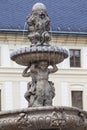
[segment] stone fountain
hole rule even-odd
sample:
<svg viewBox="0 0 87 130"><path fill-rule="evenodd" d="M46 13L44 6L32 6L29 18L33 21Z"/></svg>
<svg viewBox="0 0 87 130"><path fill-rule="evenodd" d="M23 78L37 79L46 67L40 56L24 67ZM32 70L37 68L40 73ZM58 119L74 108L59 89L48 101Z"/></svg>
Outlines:
<svg viewBox="0 0 87 130"><path fill-rule="evenodd" d="M52 130L70 130L68 129L75 130L86 130L87 128L87 112L81 110L77 108L62 107L58 107L52 106L52 101L55 95L55 90L53 81L49 81L49 74L56 72L58 69L56 65L57 64L61 62L68 57L68 53L66 49L64 49L54 46L52 46L48 43L51 39L49 32L50 28L50 20L47 14L46 6L41 3L38 3L34 5L32 9L32 13L27 17L28 37L30 39L31 45L28 47L16 50L17 51L12 52L11 56L11 60L15 61L16 63L21 65L26 66L22 74L22 76L27 77L31 77L31 82L27 83L27 90L25 93L25 98L28 102L28 108L20 110L7 112L1 112L0 115L0 130Z"/></svg>

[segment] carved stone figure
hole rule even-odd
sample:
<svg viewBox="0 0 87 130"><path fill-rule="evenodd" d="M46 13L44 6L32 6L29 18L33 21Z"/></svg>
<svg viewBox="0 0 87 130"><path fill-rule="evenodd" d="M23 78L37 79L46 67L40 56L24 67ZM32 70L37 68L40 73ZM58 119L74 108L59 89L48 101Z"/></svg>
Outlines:
<svg viewBox="0 0 87 130"><path fill-rule="evenodd" d="M53 65L53 68L50 68L49 70L48 66L48 62L46 61L42 61L38 63L37 62L37 66L36 64L32 65L31 64L30 71L31 72L27 72L29 68L29 66L24 70L23 75L24 77L28 77L30 76L32 77L32 81L28 83L28 87L29 87L26 93L25 92L25 97L29 103L29 106L51 106L52 104L52 100L55 94L54 84L50 81L48 81L48 77L50 73L53 73L57 71L58 69L56 65Z"/></svg>
<svg viewBox="0 0 87 130"><path fill-rule="evenodd" d="M39 106L51 106L52 104L52 100L54 96L54 90L52 89L53 87L52 82L49 82L48 79L49 74L52 73L56 72L58 70L56 65L53 65L53 68L51 69L48 68L48 62L44 61L42 61L38 63L38 66L35 71L36 71L37 75L37 79L36 94L36 100L34 104Z"/></svg>
<svg viewBox="0 0 87 130"><path fill-rule="evenodd" d="M50 40L50 36L48 32L50 29L50 20L47 14L46 8L45 5L44 5L40 3L41 4L35 4L32 9L32 14L27 17L27 22L29 33L28 37L30 40L32 44L31 46L36 45L36 46L41 45L48 45L48 43Z"/></svg>
<svg viewBox="0 0 87 130"><path fill-rule="evenodd" d="M27 84L27 90L24 96L28 102L28 106L31 107L33 105L35 98L36 84L37 80L36 79L36 74L34 72L34 65L36 64L31 64L33 65L30 65L26 68L25 69L22 74L24 78L25 77L30 77L31 75L32 81ZM30 70L28 73L29 68Z"/></svg>

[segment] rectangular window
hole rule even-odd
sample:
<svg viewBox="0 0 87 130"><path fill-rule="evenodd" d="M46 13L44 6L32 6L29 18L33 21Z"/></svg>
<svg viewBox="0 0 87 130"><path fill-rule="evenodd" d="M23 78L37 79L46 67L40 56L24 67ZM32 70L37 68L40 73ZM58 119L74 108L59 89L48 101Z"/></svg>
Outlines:
<svg viewBox="0 0 87 130"><path fill-rule="evenodd" d="M72 91L71 93L72 101L72 105L73 107L77 107L81 109L83 109L83 97L82 99L83 95L83 92L81 91Z"/></svg>
<svg viewBox="0 0 87 130"><path fill-rule="evenodd" d="M1 46L0 48L0 67L1 65Z"/></svg>
<svg viewBox="0 0 87 130"><path fill-rule="evenodd" d="M0 112L1 110L1 89L0 91Z"/></svg>
<svg viewBox="0 0 87 130"><path fill-rule="evenodd" d="M81 67L81 63L80 50L72 49L70 49L70 67Z"/></svg>

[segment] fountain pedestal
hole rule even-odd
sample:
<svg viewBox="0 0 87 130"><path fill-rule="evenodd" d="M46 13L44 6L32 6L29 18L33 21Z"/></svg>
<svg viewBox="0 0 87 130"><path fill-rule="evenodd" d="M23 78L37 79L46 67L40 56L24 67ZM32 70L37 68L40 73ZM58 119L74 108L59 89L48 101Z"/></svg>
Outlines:
<svg viewBox="0 0 87 130"><path fill-rule="evenodd" d="M34 108L29 108L12 112L0 113L0 130L86 130L87 126L87 112L83 111L80 110L76 108L62 107L38 107L36 108L32 107Z"/></svg>

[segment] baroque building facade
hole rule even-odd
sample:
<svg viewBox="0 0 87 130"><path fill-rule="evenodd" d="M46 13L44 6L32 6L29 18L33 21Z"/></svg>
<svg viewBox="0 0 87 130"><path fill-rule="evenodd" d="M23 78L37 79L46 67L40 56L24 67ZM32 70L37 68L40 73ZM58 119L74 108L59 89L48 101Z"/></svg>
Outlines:
<svg viewBox="0 0 87 130"><path fill-rule="evenodd" d="M54 0L47 0L42 2L44 3L42 4L45 4L47 8L48 14L51 19L51 28L50 30L51 40L50 44L53 45L66 48L69 52L69 57L61 63L57 65L59 69L59 70L48 78L54 82L55 86L55 90L56 94L54 99L53 101L53 105L58 106L71 106L78 107L82 109L87 110L87 104L86 100L87 94L87 43L87 9L87 2L86 0L82 1L66 0L68 1L62 0L63 1L57 0L54 3ZM17 1L18 0L12 1L6 1L4 0L0 2L0 110L9 110L27 107L27 102L24 98L24 92L25 94L27 87L27 83L32 79L22 77L22 73L25 67L19 65L10 60L10 54L13 50L28 46L30 45L30 42L27 37L27 32L25 27L26 23L25 20L29 13L31 13L31 9L32 7L38 0L32 1L33 0ZM38 1L41 2L43 1L41 0Z"/></svg>
<svg viewBox="0 0 87 130"><path fill-rule="evenodd" d="M53 33L51 39L52 39L50 43L52 45L65 48L69 51L69 56L66 60L61 63L57 65L59 69L58 71L49 77L54 83L56 95L53 101L53 105L56 106L72 106L81 108L85 110L87 110L86 96L87 96L87 60L86 62L87 56L87 39L86 35L68 34L65 35L60 33ZM1 106L1 110L9 110L27 107L27 102L24 98L24 92L25 94L27 88L27 84L30 80L30 78L26 78L22 77L22 74L23 70L25 67L18 65L12 61L10 59L10 54L13 50L18 49L25 46L26 47L30 45L26 33L25 35L17 33L13 34L9 33L10 34L2 33L4 34L0 34L0 60L0 86Z"/></svg>

